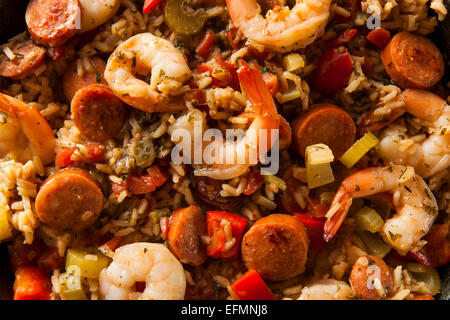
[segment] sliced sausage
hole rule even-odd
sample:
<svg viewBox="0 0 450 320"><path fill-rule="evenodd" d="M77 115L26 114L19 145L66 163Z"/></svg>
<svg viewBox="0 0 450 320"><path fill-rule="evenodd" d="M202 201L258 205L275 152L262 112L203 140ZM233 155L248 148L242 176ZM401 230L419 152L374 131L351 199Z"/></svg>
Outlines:
<svg viewBox="0 0 450 320"><path fill-rule="evenodd" d="M39 220L55 229L65 231L80 231L88 227L98 219L103 206L103 196L95 178L86 171L78 168L71 168L61 170L46 180L41 187L36 198L35 207Z"/></svg>
<svg viewBox="0 0 450 320"><path fill-rule="evenodd" d="M214 280L211 274L205 269L201 267L196 267L194 268L187 268L191 276L193 283L187 281L186 285L185 300L208 300L214 297L216 290L216 285Z"/></svg>
<svg viewBox="0 0 450 320"><path fill-rule="evenodd" d="M394 280L392 271L381 258L371 255L359 257L353 267L349 279L355 293L360 299L367 300L377 300L385 298L391 294L394 286ZM381 289L376 290L377 282L378 280L382 287Z"/></svg>
<svg viewBox="0 0 450 320"><path fill-rule="evenodd" d="M407 32L400 32L394 36L388 44L383 50L381 54L381 59L388 74L397 84L403 88L411 88L426 89L436 84L443 77L445 66L443 57L441 53L431 40L419 35Z"/></svg>
<svg viewBox="0 0 450 320"><path fill-rule="evenodd" d="M42 47L35 44L31 39L22 41L18 41L9 45L8 46L15 56L12 60L2 52L0 55L0 76L12 79L19 79L23 78L29 74L41 64L44 60L46 52L45 48Z"/></svg>
<svg viewBox="0 0 450 320"><path fill-rule="evenodd" d="M282 281L293 277L303 272L305 267L309 242L308 236L302 223L293 216L282 214L273 214L257 220L255 224L251 227L243 237L242 246L242 258L248 269L253 269L259 273L264 279L271 281Z"/></svg>
<svg viewBox="0 0 450 320"><path fill-rule="evenodd" d="M91 57L91 63L94 68L94 72L88 72L86 71L81 75L78 74L77 60L70 64L63 77L63 88L64 94L68 101L70 102L77 91L82 88L86 87L93 84L101 84L108 85L104 78L104 73L106 66L106 62L98 57Z"/></svg>
<svg viewBox="0 0 450 320"><path fill-rule="evenodd" d="M340 108L331 104L319 104L311 106L309 111L300 115L294 120L293 127L293 135L295 150L303 157L305 157L305 150L307 146L320 143L326 144L332 151L335 159L339 159L353 143L356 135L356 127L354 122L350 115Z"/></svg>
<svg viewBox="0 0 450 320"><path fill-rule="evenodd" d="M31 0L28 5L25 15L26 24L31 35L38 43L53 47L62 45L77 32L77 28L79 28L80 18L80 8L78 0Z"/></svg>
<svg viewBox="0 0 450 320"><path fill-rule="evenodd" d="M219 180L212 179L208 177L200 177L196 177L195 184L196 195L203 201L208 204L219 207L224 210L237 206L240 202L244 201L242 196L234 197L224 197L220 196L220 192L222 189L222 182Z"/></svg>
<svg viewBox="0 0 450 320"><path fill-rule="evenodd" d="M206 217L201 208L196 206L191 206L179 209L173 212L169 219L169 229L167 239L168 249L183 263L198 266L204 263L206 259L206 248L201 239L201 236L206 234Z"/></svg>
<svg viewBox="0 0 450 320"><path fill-rule="evenodd" d="M116 136L120 130L127 116L127 111L124 104L112 91L109 87L99 84L92 85L78 90L71 102L71 107L72 117L75 125L85 137L93 141L97 141L101 142Z"/></svg>

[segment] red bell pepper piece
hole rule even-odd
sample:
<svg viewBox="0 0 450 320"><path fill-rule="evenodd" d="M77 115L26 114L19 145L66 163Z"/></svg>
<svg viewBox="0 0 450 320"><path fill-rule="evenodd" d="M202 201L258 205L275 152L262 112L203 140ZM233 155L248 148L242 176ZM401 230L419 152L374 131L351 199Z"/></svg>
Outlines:
<svg viewBox="0 0 450 320"><path fill-rule="evenodd" d="M259 172L258 170L252 170L248 173L247 180L247 184L243 192L246 195L250 195L252 194L260 188L263 182L263 178Z"/></svg>
<svg viewBox="0 0 450 320"><path fill-rule="evenodd" d="M408 255L418 262L427 266L436 267L444 265L450 263L450 249L449 224L437 224L432 226L432 227L428 234L422 239L428 242L419 251L415 252L410 252Z"/></svg>
<svg viewBox="0 0 450 320"><path fill-rule="evenodd" d="M330 42L328 46L330 47L334 47L342 45L347 43L352 39L355 37L358 32L357 29L346 29L338 35L335 39Z"/></svg>
<svg viewBox="0 0 450 320"><path fill-rule="evenodd" d="M161 0L145 0L143 7L143 13L149 13L157 6L163 1Z"/></svg>
<svg viewBox="0 0 450 320"><path fill-rule="evenodd" d="M391 35L389 31L383 28L379 28L373 30L366 36L367 40L373 44L377 47L381 49L385 47L391 39Z"/></svg>
<svg viewBox="0 0 450 320"><path fill-rule="evenodd" d="M207 57L210 52L212 47L216 44L217 40L215 33L213 30L208 29L202 39L201 39L199 44L196 49L196 54L204 59Z"/></svg>
<svg viewBox="0 0 450 320"><path fill-rule="evenodd" d="M74 162L70 159L75 150L75 148L70 148L72 149L62 149L58 151L56 155L55 162L56 166L63 167L69 166L73 165Z"/></svg>
<svg viewBox="0 0 450 320"><path fill-rule="evenodd" d="M238 258L241 240L247 224L247 220L244 218L234 214L223 211L207 211L207 235L211 238L211 242L207 246L207 255L217 259L234 260ZM225 251L223 250L227 241L227 235L221 223L222 220L226 220L230 222L232 236L235 240L234 246Z"/></svg>
<svg viewBox="0 0 450 320"><path fill-rule="evenodd" d="M50 277L43 271L37 267L24 267L19 269L15 272L14 295L14 300L50 300L51 286Z"/></svg>
<svg viewBox="0 0 450 320"><path fill-rule="evenodd" d="M120 194L124 190L128 190L130 195L137 194L144 194L155 191L159 187L163 185L167 181L168 177L167 174L160 169L156 164L146 169L148 173L139 175L135 173L130 174L126 182L122 184L112 184L112 189L115 194Z"/></svg>
<svg viewBox="0 0 450 320"><path fill-rule="evenodd" d="M263 280L258 273L254 270L249 270L232 284L231 287L236 296L241 300L276 300L270 289Z"/></svg>
<svg viewBox="0 0 450 320"><path fill-rule="evenodd" d="M324 52L318 62L318 66L313 75L312 82L313 88L318 91L325 94L330 94L335 92L344 87L347 83L352 71L352 59L347 51L340 52L337 48L330 48Z"/></svg>
<svg viewBox="0 0 450 320"><path fill-rule="evenodd" d="M308 214L302 213L294 213L294 215L299 221L303 223L308 234L310 242L310 246L313 251L318 253L323 249L325 245L325 241L323 237L324 230L324 226L326 219L324 218L316 218L312 217Z"/></svg>

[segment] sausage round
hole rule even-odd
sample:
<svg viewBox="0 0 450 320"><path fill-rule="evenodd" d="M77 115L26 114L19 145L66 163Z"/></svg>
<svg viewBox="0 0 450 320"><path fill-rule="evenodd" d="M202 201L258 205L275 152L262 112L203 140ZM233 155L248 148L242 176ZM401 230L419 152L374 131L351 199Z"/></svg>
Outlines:
<svg viewBox="0 0 450 320"><path fill-rule="evenodd" d="M25 15L26 23L31 36L39 43L48 46L53 47L62 45L77 32L77 28L80 28L79 24L80 16L80 8L78 0L31 0L28 5Z"/></svg>
<svg viewBox="0 0 450 320"><path fill-rule="evenodd" d="M35 207L37 215L42 222L57 230L70 231L80 231L88 227L97 220L101 212L103 205L103 195L99 186L95 178L86 171L78 168L70 168L61 170L46 180L41 187L36 198Z"/></svg>
<svg viewBox="0 0 450 320"><path fill-rule="evenodd" d="M111 89L106 86L98 84L94 84L77 91L71 102L71 107L72 117L75 125L85 137L93 141L103 142L117 135L121 128L127 116L127 111L123 102L113 93Z"/></svg>
<svg viewBox="0 0 450 320"><path fill-rule="evenodd" d="M306 146L322 143L327 145L332 151L335 159L339 159L353 143L356 136L356 127L354 122L350 115L340 108L331 104L320 104L311 106L310 110L305 113L299 115L294 121L293 125L294 145L297 152L304 158Z"/></svg>
<svg viewBox="0 0 450 320"><path fill-rule="evenodd" d="M393 289L394 283L393 274L391 270L381 258L371 255L359 257L353 267L349 279L355 293L360 299L367 300L378 300L384 298L390 294ZM383 295L380 295L379 291L375 288L376 286L375 279L379 279L382 286Z"/></svg>
<svg viewBox="0 0 450 320"><path fill-rule="evenodd" d="M95 56L91 58L91 62L94 68L94 72L89 72L85 71L82 75L78 75L77 68L77 61L75 61L71 64L69 66L63 77L63 88L64 94L68 101L70 102L78 90L93 84L99 84L108 85L104 78L104 73L106 66L106 62L100 58Z"/></svg>
<svg viewBox="0 0 450 320"><path fill-rule="evenodd" d="M445 69L445 65L443 57L441 53L431 40L419 35L407 32L400 32L394 36L388 44L383 50L381 54L381 59L388 74L397 84L403 88L412 88L425 89L431 87L441 80L444 74Z"/></svg>
<svg viewBox="0 0 450 320"><path fill-rule="evenodd" d="M169 219L167 241L168 247L173 254L183 263L198 266L204 263L206 259L206 248L202 242L201 236L206 234L206 217L200 207L194 206L190 206L185 208L181 208L173 212Z"/></svg>
<svg viewBox="0 0 450 320"><path fill-rule="evenodd" d="M44 60L46 52L45 48L37 45L31 40L27 40L23 41L18 41L8 46L13 53L17 56L11 61L5 54L0 54L0 76L12 79L20 79L26 76L30 73L41 64Z"/></svg>
<svg viewBox="0 0 450 320"><path fill-rule="evenodd" d="M257 220L255 224L247 231L243 238L241 251L243 260L248 269L252 269L256 271L265 279L271 281L282 281L293 277L303 272L307 258L307 253L309 244L309 240L303 224L293 216L284 214L273 214Z"/></svg>

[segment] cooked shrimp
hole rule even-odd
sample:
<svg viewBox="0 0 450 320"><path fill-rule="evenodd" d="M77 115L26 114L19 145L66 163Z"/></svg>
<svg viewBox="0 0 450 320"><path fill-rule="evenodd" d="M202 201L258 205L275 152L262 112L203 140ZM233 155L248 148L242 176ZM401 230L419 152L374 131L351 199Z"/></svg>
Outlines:
<svg viewBox="0 0 450 320"><path fill-rule="evenodd" d="M81 25L80 32L84 32L92 30L101 25L107 21L115 15L120 6L120 0L79 0L80 5L81 9Z"/></svg>
<svg viewBox="0 0 450 320"><path fill-rule="evenodd" d="M379 155L386 160L398 164L413 166L417 173L424 177L429 177L440 171L445 169L450 166L450 107L444 100L432 93L417 89L408 89L404 91L405 97L405 111L424 121L429 122L429 129L431 133L427 138L420 142L416 142L409 139L406 133L406 128L398 125L393 125L384 130L381 136ZM407 146L406 142L411 142Z"/></svg>
<svg viewBox="0 0 450 320"><path fill-rule="evenodd" d="M381 234L386 242L400 253L405 254L421 245L420 240L430 229L438 213L438 206L434 196L425 182L419 175L414 173L413 168L400 165L392 165L385 167L372 167L361 170L344 179L335 196L328 212L324 230L325 241L333 240L349 209L353 199L365 197L383 192L389 192L394 194L394 209L396 213L390 218L385 221Z"/></svg>
<svg viewBox="0 0 450 320"><path fill-rule="evenodd" d="M170 112L184 109L185 105L183 100L172 95L177 93L182 88L182 84L191 77L191 72L187 64L184 56L168 41L164 39L153 35L149 33L141 33L130 38L115 49L108 60L104 75L107 82L116 95L126 103L138 109L148 112ZM151 72L150 84L138 78L137 75L141 78L146 76ZM159 89L164 90L164 92L159 91Z"/></svg>
<svg viewBox="0 0 450 320"><path fill-rule="evenodd" d="M298 300L347 300L354 299L355 295L351 287L345 282L332 279L328 279L324 280L319 280L312 283L302 289L301 294Z"/></svg>
<svg viewBox="0 0 450 320"><path fill-rule="evenodd" d="M37 110L23 102L7 95L0 93L0 157L10 154L21 162L32 160L34 156L38 156L44 165L53 161L55 157L55 147L56 141L51 128L47 122Z"/></svg>
<svg viewBox="0 0 450 320"><path fill-rule="evenodd" d="M280 125L280 118L272 97L258 69L254 66L252 66L243 61L239 61L241 65L238 71L238 74L241 85L252 105L252 108L256 114L244 137L240 138L237 142L233 141L224 141L216 139L205 147L210 150L214 150L214 159L207 159L207 165L196 166L195 175L202 176L207 176L214 179L223 180L230 179L244 174L250 166L257 164L259 154L263 151L270 151L278 138L278 132ZM248 114L243 116L248 118ZM261 135L265 133L265 137Z"/></svg>
<svg viewBox="0 0 450 320"><path fill-rule="evenodd" d="M227 0L227 4L228 12L233 23L247 38L266 47L278 52L286 52L305 47L310 44L322 34L326 26L329 17L331 0L296 0L295 6L291 9L287 6L268 11L265 18L261 14L261 9L256 0Z"/></svg>
<svg viewBox="0 0 450 320"><path fill-rule="evenodd" d="M101 271L99 280L100 292L103 298L107 300L130 300L139 299L170 300L179 300L184 298L186 285L186 280L184 270L181 264L163 244L149 243L142 242L125 245L116 250L111 264L106 268ZM143 292L136 292L135 287L136 282L145 282L146 286Z"/></svg>

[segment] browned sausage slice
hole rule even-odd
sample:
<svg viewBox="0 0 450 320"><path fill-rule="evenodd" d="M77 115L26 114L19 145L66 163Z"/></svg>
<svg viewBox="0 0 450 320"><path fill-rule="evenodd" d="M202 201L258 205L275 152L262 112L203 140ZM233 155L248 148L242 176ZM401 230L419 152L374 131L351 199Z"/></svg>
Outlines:
<svg viewBox="0 0 450 320"><path fill-rule="evenodd" d="M85 71L82 75L79 75L77 69L77 60L68 66L68 68L63 77L63 88L64 94L69 102L71 101L76 92L80 89L88 86L94 84L102 84L107 85L107 83L104 79L104 73L106 66L106 62L100 58L95 56L91 58L91 63L94 68L94 72L89 72Z"/></svg>
<svg viewBox="0 0 450 320"><path fill-rule="evenodd" d="M79 28L81 11L78 0L31 0L28 5L25 15L25 17L28 29L31 35L38 43L53 47L62 45L77 32L77 28Z"/></svg>
<svg viewBox="0 0 450 320"><path fill-rule="evenodd" d="M182 263L198 266L204 263L206 259L206 248L202 242L201 236L206 234L206 217L203 212L202 209L196 206L190 206L185 208L181 208L173 212L169 219L169 228L167 240L168 247L171 251Z"/></svg>
<svg viewBox="0 0 450 320"><path fill-rule="evenodd" d="M381 54L381 59L389 76L402 88L411 88L426 89L436 84L444 76L445 65L443 57L441 53L431 40L419 35L407 32L400 32L394 36L388 44L383 50Z"/></svg>
<svg viewBox="0 0 450 320"><path fill-rule="evenodd" d="M354 291L359 298L365 300L378 300L386 297L392 292L394 285L394 280L392 271L381 258L371 255L359 257L353 267L349 279ZM375 282L377 278L382 287L378 291L376 288L377 284Z"/></svg>
<svg viewBox="0 0 450 320"><path fill-rule="evenodd" d="M356 127L354 122L350 115L340 108L331 104L320 104L311 106L309 111L300 115L294 120L293 127L294 145L297 152L304 158L306 146L322 143L327 145L332 151L335 159L339 159L353 143L356 135Z"/></svg>
<svg viewBox="0 0 450 320"><path fill-rule="evenodd" d="M100 214L103 206L103 196L97 182L93 176L84 170L77 168L70 168L61 170L46 180L41 187L36 198L35 206L36 212L40 220L44 223L55 229L65 231L80 231L88 227L97 220Z"/></svg>
<svg viewBox="0 0 450 320"><path fill-rule="evenodd" d="M12 60L2 52L0 55L0 76L12 79L20 79L26 76L39 66L44 61L46 50L42 47L34 44L32 40L26 40L24 41L18 41L8 46L15 56Z"/></svg>
<svg viewBox="0 0 450 320"><path fill-rule="evenodd" d="M115 96L111 89L106 86L99 84L95 84L78 90L71 102L71 107L72 117L75 125L85 137L93 141L101 142L116 136L120 130L127 116L127 111L125 105L119 98Z"/></svg>
<svg viewBox="0 0 450 320"><path fill-rule="evenodd" d="M303 272L306 263L309 240L303 224L299 221L294 216L282 214L273 214L257 220L255 224L251 227L243 237L242 246L242 258L248 269L253 269L259 273L264 279L271 281L282 281L293 277Z"/></svg>

